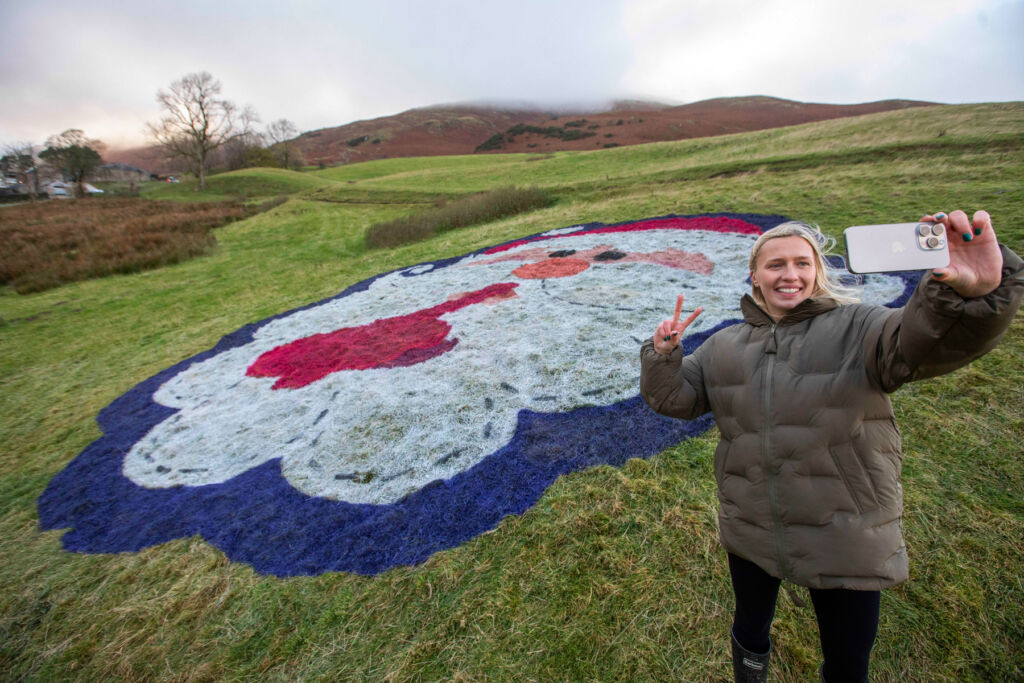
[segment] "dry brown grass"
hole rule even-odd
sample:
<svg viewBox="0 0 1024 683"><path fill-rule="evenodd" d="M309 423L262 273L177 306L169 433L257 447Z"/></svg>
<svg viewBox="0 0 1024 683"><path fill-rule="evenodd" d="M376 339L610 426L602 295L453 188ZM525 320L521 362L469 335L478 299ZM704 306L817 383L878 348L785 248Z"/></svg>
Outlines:
<svg viewBox="0 0 1024 683"><path fill-rule="evenodd" d="M442 202L432 209L389 221L373 224L366 232L366 245L371 248L388 248L424 240L446 231L487 222L501 218L549 206L555 201L554 196L547 191L534 187L528 188L502 187L496 189L463 197L447 203Z"/></svg>
<svg viewBox="0 0 1024 683"><path fill-rule="evenodd" d="M137 272L183 261L204 253L216 245L211 229L250 215L250 209L236 202L197 203L158 202L135 198L54 201L4 208L0 213L0 284L9 285L22 294L45 290L65 283L119 273Z"/></svg>

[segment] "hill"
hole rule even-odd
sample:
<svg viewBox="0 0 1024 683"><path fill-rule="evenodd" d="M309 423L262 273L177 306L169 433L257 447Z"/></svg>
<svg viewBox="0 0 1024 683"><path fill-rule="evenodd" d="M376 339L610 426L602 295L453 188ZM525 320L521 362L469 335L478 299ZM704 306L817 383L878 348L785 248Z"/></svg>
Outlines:
<svg viewBox="0 0 1024 683"><path fill-rule="evenodd" d="M547 112L534 109L507 110L471 107L434 107L411 110L400 114L301 134L296 142L307 162L329 165L385 158L467 154L477 152L544 152L591 149L669 141L751 131L932 104L905 100L889 100L865 104L839 105L805 103L771 97L758 96L714 99L679 106L633 101L616 103L606 110Z"/></svg>
<svg viewBox="0 0 1024 683"><path fill-rule="evenodd" d="M830 119L848 117L932 104L905 100L889 100L863 104L841 105L805 103L764 96L719 98L674 107L656 108L631 106L582 116L562 116L554 118L539 131L521 128L506 131L502 139L496 139L490 149L497 151L544 151L604 148L705 137L775 128ZM571 130L575 134L567 139L565 133Z"/></svg>
<svg viewBox="0 0 1024 683"><path fill-rule="evenodd" d="M330 166L387 158L458 155L482 152L550 152L568 150L587 150L704 137L759 130L934 104L900 99L849 105L806 103L766 96L712 99L679 106L633 100L613 103L610 107L556 111L522 105L516 107L449 105L412 109L399 114L306 132L295 138L295 145L307 164ZM155 170L170 170L152 147L108 152L107 161L117 161Z"/></svg>

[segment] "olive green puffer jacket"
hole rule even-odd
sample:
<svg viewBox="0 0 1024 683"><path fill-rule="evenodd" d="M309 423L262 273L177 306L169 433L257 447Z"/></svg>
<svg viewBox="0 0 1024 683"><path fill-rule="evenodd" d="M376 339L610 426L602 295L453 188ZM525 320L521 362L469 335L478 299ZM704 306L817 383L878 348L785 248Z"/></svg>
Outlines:
<svg viewBox="0 0 1024 683"><path fill-rule="evenodd" d="M746 322L719 331L686 358L678 346L668 357L656 352L650 339L642 345L641 396L658 413L691 420L711 410L722 434L713 460L718 489L721 542L728 551L754 562L773 576L807 587L877 590L896 585L908 578L908 561L902 535L901 440L888 394L906 382L950 372L991 350L1006 331L1024 293L1024 261L1004 247L1003 281L988 296L964 300L951 288L925 275L903 310L859 304L839 306L831 299L808 299L776 323L747 295L740 304Z"/></svg>

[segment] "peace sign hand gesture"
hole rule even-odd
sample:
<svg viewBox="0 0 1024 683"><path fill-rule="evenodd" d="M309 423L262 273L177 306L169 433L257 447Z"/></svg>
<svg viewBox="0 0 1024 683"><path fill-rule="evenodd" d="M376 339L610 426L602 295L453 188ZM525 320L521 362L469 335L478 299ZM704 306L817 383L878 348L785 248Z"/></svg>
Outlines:
<svg viewBox="0 0 1024 683"><path fill-rule="evenodd" d="M657 327L653 338L655 351L663 355L669 355L679 343L684 331L703 311L703 307L697 307L683 322L679 320L684 300L684 294L679 294L677 300L674 315L672 319L663 320Z"/></svg>

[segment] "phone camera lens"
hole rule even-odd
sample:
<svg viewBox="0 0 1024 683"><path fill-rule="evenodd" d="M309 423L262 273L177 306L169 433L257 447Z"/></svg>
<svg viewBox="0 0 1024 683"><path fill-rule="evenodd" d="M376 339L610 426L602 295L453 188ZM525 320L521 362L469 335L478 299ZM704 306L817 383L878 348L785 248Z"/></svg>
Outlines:
<svg viewBox="0 0 1024 683"><path fill-rule="evenodd" d="M931 233L936 236L940 236L944 231L944 227L940 224L935 224L931 226Z"/></svg>
<svg viewBox="0 0 1024 683"><path fill-rule="evenodd" d="M927 238L926 243L929 248L936 248L940 246L941 242L937 237L932 236Z"/></svg>
<svg viewBox="0 0 1024 683"><path fill-rule="evenodd" d="M920 236L925 236L930 235L932 226L928 224L923 223L919 224L917 229Z"/></svg>

